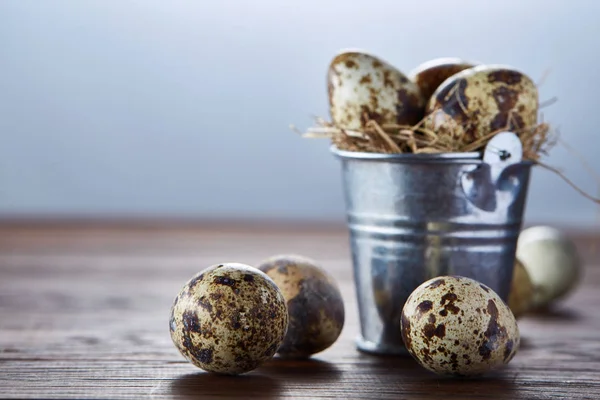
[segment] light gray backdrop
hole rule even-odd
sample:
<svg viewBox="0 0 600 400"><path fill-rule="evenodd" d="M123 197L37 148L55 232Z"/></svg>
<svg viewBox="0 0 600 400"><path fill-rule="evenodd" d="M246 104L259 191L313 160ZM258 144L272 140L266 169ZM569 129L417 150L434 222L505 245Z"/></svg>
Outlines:
<svg viewBox="0 0 600 400"><path fill-rule="evenodd" d="M329 154L327 141L302 139L287 129L290 122L306 128L312 114L328 116L325 74L330 59L339 48L360 47L379 55L406 72L425 60L442 56L457 56L484 62L511 64L539 80L549 68L551 72L540 90L543 100L557 95L559 102L545 110L545 119L561 129L563 139L579 150L596 171L600 171L600 109L600 0L548 1L522 0L339 1L313 0L291 1L250 1L0 0L0 215L101 215L294 218L342 221L343 211L338 162ZM597 208L551 174L537 170L533 178L527 213L527 220L589 225L597 222ZM598 195L598 187L574 156L559 146L546 161L561 168L588 190Z"/></svg>

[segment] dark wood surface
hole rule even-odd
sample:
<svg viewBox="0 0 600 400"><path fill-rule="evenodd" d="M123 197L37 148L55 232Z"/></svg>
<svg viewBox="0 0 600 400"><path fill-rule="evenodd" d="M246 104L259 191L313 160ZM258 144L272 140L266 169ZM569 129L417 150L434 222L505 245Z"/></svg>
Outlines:
<svg viewBox="0 0 600 400"><path fill-rule="evenodd" d="M410 358L378 357L357 353L353 342L358 329L347 236L344 229L300 229L218 226L176 228L60 225L24 226L17 224L0 224L0 398L222 398L238 396L244 398L482 399L487 398L526 399L600 399L600 257L594 249L598 235L576 236L586 262L585 277L575 293L551 311L519 320L523 344L518 354L506 368L483 379L466 381L439 377L421 368ZM318 259L339 281L346 302L347 320L342 336L331 348L306 361L286 361L275 359L249 374L238 377L224 377L205 373L185 361L172 344L168 329L168 315L172 300L185 281L198 271L215 263L232 261L254 264L271 255L286 252L298 253Z"/></svg>

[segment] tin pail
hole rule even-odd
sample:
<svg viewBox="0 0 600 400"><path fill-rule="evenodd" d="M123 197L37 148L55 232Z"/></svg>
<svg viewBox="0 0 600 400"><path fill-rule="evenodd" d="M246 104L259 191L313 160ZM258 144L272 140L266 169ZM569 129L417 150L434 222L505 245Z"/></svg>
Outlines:
<svg viewBox="0 0 600 400"><path fill-rule="evenodd" d="M506 301L509 295L518 236L521 229L532 162L522 161L521 142L511 131L497 135L489 142L483 154L479 153L403 154L379 154L342 151L332 146L332 152L341 159L343 184L361 331L356 343L359 350L372 353L389 354L407 354L401 338L400 322L403 305L414 289L426 280L443 275L458 275L473 278L491 287Z"/></svg>

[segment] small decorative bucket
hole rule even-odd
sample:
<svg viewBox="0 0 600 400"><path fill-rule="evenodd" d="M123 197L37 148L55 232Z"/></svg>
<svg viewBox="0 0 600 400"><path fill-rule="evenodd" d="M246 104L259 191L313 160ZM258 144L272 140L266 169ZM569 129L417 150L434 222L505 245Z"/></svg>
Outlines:
<svg viewBox="0 0 600 400"><path fill-rule="evenodd" d="M400 321L403 305L414 289L428 279L443 275L459 275L476 279L492 288L506 301L510 290L517 240L521 229L532 162L522 161L521 142L513 132L504 132L497 135L488 143L482 157L480 153L407 154L381 154L341 151L334 147L331 151L341 159L342 173L361 332L357 342L358 349L367 352L385 354L407 354L401 338Z"/></svg>

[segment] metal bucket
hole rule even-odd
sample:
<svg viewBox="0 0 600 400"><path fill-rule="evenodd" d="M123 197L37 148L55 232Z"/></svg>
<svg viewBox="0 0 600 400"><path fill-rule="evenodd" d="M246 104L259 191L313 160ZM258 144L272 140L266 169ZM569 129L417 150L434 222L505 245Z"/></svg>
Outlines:
<svg viewBox="0 0 600 400"><path fill-rule="evenodd" d="M506 301L509 293L518 236L521 229L532 162L522 162L521 144L516 135L507 132L495 136L486 148L483 156L479 153L412 154L377 154L340 151L333 147L331 151L341 159L343 183L360 320L361 334L357 340L358 349L366 352L386 354L407 354L402 342L400 330L400 317L404 303L415 288L428 279L443 275L459 275L472 278L488 285Z"/></svg>

